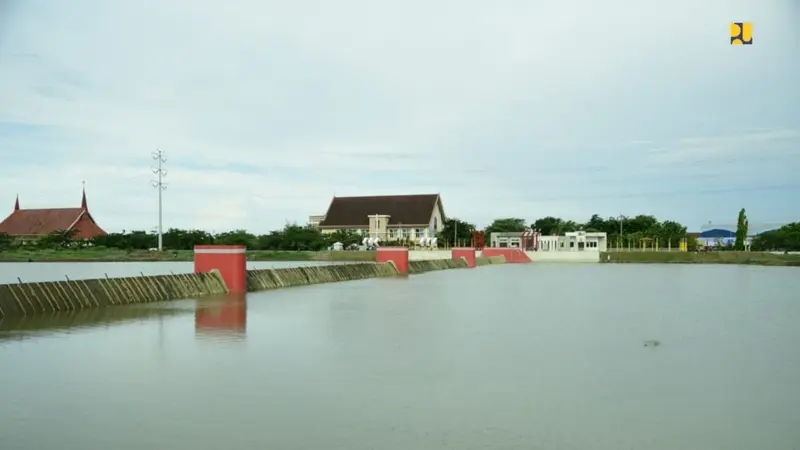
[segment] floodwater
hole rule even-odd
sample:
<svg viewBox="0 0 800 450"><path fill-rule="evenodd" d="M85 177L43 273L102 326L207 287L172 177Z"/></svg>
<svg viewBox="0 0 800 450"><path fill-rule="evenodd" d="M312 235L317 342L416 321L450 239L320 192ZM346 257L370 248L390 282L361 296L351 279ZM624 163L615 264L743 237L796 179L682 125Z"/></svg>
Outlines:
<svg viewBox="0 0 800 450"><path fill-rule="evenodd" d="M86 262L79 263L69 262L47 263L43 262L29 263L0 263L0 284L6 284L22 282L35 282L62 281L66 279L94 279L108 277L112 278L144 275L148 276L187 273L194 272L194 262ZM259 269L339 264L345 264L338 262L316 261L303 261L299 262L285 261L247 261L247 269Z"/></svg>
<svg viewBox="0 0 800 450"><path fill-rule="evenodd" d="M245 299L188 300L155 306L115 307L76 314L0 322L0 449L9 450L271 449L384 450L436 449L703 450L800 449L800 274L796 268L678 265L531 264L444 271L398 279L376 279L262 292ZM659 340L660 346L643 346L646 340Z"/></svg>

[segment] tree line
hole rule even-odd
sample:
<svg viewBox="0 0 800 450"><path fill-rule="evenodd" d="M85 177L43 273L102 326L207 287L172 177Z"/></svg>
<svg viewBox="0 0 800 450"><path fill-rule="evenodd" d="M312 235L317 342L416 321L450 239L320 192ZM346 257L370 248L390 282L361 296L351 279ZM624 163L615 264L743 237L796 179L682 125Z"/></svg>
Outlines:
<svg viewBox="0 0 800 450"><path fill-rule="evenodd" d="M544 235L562 235L568 231L607 232L609 247L639 247L643 239L652 242L657 240L661 248L678 248L681 240L686 237L690 251L697 250L697 241L688 233L686 225L670 220L661 221L650 215L640 215L628 217L602 217L596 214L583 223L550 216L538 219L530 223L520 218L497 218L483 230L487 240L492 232L519 232L529 228L538 230ZM346 247L360 244L364 237L352 231L338 231L325 235L315 228L293 224L288 224L282 229L259 235L242 230L236 230L214 234L201 230L168 229L162 236L163 248L169 250L190 250L196 245L220 244L225 245L245 245L252 250L293 251L315 251L326 250L339 241ZM158 239L156 233L143 231L112 233L86 241L74 239L74 232L57 231L41 238L30 245L42 248L57 248L91 246L129 250L144 250L156 248ZM756 251L771 250L800 251L800 223L792 223L778 229L762 233L754 238L751 249ZM439 246L470 245L476 226L456 218L444 220L442 231L437 236ZM744 242L747 235L747 223L746 212L741 210L739 216L736 242L724 249L744 249ZM21 245L9 236L0 234L0 251L12 249ZM408 238L392 241L384 241L381 245L410 245Z"/></svg>

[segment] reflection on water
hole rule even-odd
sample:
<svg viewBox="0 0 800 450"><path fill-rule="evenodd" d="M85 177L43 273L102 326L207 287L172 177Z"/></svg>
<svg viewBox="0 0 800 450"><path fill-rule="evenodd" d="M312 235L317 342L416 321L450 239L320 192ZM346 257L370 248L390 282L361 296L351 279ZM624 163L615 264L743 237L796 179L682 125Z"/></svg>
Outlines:
<svg viewBox="0 0 800 450"><path fill-rule="evenodd" d="M209 337L213 339L225 338L229 340L243 340L246 334L247 322L247 303L245 295L236 295L232 294L224 297L197 300L195 315L195 330L198 337Z"/></svg>
<svg viewBox="0 0 800 450"><path fill-rule="evenodd" d="M181 302L175 302L170 304L156 305L133 305L86 309L25 316L9 317L0 317L0 340L22 339L27 337L56 332L67 332L86 328L108 326L118 323L139 321L146 322L155 318L183 314L190 314L191 310L180 307Z"/></svg>

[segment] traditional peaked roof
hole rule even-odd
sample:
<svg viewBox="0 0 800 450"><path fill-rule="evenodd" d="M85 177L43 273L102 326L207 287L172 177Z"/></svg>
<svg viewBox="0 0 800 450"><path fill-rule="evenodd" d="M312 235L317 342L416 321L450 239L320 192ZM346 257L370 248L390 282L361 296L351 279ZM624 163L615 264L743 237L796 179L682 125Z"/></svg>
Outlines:
<svg viewBox="0 0 800 450"><path fill-rule="evenodd" d="M0 233L21 237L26 236L42 236L57 231L77 230L75 237L87 239L100 235L108 234L98 226L89 212L84 188L80 208L19 209L19 199L17 196L13 212L4 220L0 224Z"/></svg>
<svg viewBox="0 0 800 450"><path fill-rule="evenodd" d="M369 216L379 215L389 215L389 226L411 226L416 225L425 226L429 224L435 208L439 207L442 218L444 218L444 212L439 194L423 194L421 195L367 196L357 197L334 197L320 226L330 228L365 227L369 226Z"/></svg>

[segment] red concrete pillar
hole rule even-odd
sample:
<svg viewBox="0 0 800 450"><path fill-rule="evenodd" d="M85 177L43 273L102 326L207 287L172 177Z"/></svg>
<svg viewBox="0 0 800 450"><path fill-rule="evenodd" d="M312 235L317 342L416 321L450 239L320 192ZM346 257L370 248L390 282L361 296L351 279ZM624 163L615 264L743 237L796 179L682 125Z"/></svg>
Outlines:
<svg viewBox="0 0 800 450"><path fill-rule="evenodd" d="M194 247L194 273L201 273L209 272L213 270L218 270L221 274L230 293L238 294L245 293L247 289L246 246L240 245L199 245Z"/></svg>
<svg viewBox="0 0 800 450"><path fill-rule="evenodd" d="M378 247L377 251L376 260L378 263L393 262L400 274L408 274L409 266L409 251L407 247Z"/></svg>
<svg viewBox="0 0 800 450"><path fill-rule="evenodd" d="M463 258L467 261L467 267L476 267L476 252L475 248L453 248L451 252L453 260L457 260Z"/></svg>

